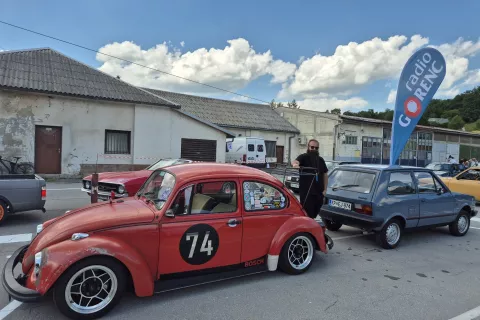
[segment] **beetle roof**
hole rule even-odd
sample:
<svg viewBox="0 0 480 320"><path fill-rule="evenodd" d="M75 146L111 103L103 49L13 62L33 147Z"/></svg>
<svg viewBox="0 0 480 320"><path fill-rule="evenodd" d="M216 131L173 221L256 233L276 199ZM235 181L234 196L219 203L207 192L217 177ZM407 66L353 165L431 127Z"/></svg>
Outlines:
<svg viewBox="0 0 480 320"><path fill-rule="evenodd" d="M421 167L409 166L390 165L372 164L346 164L336 168L336 170L349 168L352 169L370 169L378 171L393 170L409 170L414 169L420 171L433 171L430 169Z"/></svg>
<svg viewBox="0 0 480 320"><path fill-rule="evenodd" d="M205 162L201 162L195 163L181 164L167 167L160 169L170 172L175 175L177 181L184 181L193 179L220 178L234 178L239 177L255 179L261 178L268 181L270 183L279 186L283 185L278 179L271 175L259 169L237 164L211 163Z"/></svg>

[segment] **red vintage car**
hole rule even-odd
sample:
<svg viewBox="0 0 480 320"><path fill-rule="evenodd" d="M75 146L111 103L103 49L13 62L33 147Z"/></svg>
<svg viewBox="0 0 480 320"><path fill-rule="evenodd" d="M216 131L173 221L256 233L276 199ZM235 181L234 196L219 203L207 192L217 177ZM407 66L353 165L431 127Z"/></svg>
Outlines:
<svg viewBox="0 0 480 320"><path fill-rule="evenodd" d="M309 218L294 195L275 177L258 169L232 164L206 163L194 163L168 167L154 171L136 195L128 198L94 204L68 212L39 226L31 243L21 247L8 259L3 272L3 285L10 296L22 302L36 301L50 293L59 310L68 317L78 319L93 319L106 314L118 303L124 291L131 288L138 297L145 297L164 291L261 272L280 270L288 274L296 275L307 271L314 260L316 250L326 253L333 247L333 240L326 235L324 225ZM21 275L13 274L17 264L21 264Z"/></svg>
<svg viewBox="0 0 480 320"><path fill-rule="evenodd" d="M105 172L99 173L98 182L98 200L107 200L111 197L111 192L114 191L116 199L128 197L135 195L138 190L152 173L154 171L160 168L179 164L190 163L194 161L184 159L161 159L145 169L137 171L113 172ZM82 183L82 191L86 192L90 197L91 193L91 187L92 176L90 175L83 178Z"/></svg>

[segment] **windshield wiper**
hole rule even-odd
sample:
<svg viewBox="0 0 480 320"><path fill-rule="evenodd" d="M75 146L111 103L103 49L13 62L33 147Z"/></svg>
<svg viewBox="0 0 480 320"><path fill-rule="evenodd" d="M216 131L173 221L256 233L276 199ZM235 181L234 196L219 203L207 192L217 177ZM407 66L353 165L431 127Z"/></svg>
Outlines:
<svg viewBox="0 0 480 320"><path fill-rule="evenodd" d="M348 185L336 186L332 187L332 190L335 191L340 188L356 187L360 186L356 184L346 184Z"/></svg>

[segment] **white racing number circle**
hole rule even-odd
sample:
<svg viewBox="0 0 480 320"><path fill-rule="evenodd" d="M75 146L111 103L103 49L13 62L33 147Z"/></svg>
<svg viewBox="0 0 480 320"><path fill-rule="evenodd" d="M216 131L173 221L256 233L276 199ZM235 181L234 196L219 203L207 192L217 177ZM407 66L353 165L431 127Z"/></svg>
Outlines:
<svg viewBox="0 0 480 320"><path fill-rule="evenodd" d="M184 261L192 265L198 265L203 264L211 260L215 255L219 246L219 239L216 230L209 225L205 224L197 224L186 230L181 239L180 244L180 252Z"/></svg>

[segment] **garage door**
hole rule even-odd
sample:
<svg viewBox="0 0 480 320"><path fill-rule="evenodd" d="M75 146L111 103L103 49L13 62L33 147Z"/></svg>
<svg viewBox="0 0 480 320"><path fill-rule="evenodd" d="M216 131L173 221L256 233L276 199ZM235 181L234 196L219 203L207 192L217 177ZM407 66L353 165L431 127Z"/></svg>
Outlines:
<svg viewBox="0 0 480 320"><path fill-rule="evenodd" d="M191 139L182 138L181 143L181 157L185 159L189 159L195 161L209 161L216 162L217 140Z"/></svg>

